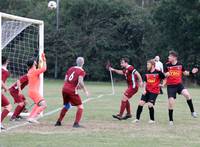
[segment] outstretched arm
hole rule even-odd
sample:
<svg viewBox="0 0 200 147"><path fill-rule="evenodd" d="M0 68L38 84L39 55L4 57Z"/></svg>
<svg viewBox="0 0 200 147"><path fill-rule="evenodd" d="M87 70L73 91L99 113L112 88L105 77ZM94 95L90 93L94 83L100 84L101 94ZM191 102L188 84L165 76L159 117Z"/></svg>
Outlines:
<svg viewBox="0 0 200 147"><path fill-rule="evenodd" d="M110 70L118 74L123 75L124 74L122 70L118 70L111 67L109 67L109 71Z"/></svg>
<svg viewBox="0 0 200 147"><path fill-rule="evenodd" d="M185 71L184 70L183 75L188 76L195 74L198 72L198 68L193 68L192 71Z"/></svg>

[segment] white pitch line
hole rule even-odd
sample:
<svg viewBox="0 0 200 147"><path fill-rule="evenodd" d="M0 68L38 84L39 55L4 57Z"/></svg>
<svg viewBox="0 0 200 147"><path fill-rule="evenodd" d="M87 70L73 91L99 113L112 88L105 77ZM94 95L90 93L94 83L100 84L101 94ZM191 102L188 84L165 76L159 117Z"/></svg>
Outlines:
<svg viewBox="0 0 200 147"><path fill-rule="evenodd" d="M59 108L58 108L49 112L45 113L44 115L37 119L40 119L44 117L49 116L61 110L63 108L61 107ZM101 94L96 97L92 98L88 98L83 101L83 104L88 102L92 100L100 99L102 97L106 95L113 95L111 94ZM30 124L32 123L26 122L24 123L10 127L5 130L6 131L8 131L16 128L25 126Z"/></svg>

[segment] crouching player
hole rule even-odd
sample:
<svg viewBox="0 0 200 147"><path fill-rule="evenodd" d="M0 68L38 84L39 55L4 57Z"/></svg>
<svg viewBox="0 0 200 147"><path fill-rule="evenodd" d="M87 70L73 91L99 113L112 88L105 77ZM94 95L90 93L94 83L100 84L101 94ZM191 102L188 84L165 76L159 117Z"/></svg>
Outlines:
<svg viewBox="0 0 200 147"><path fill-rule="evenodd" d="M5 129L2 124L3 121L10 111L11 111L12 107L7 97L6 96L5 97L3 93L8 91L6 84L6 81L10 74L8 70L7 69L8 61L7 57L3 56L2 57L2 66L1 71L2 69L1 73L2 71L2 91L3 89L1 96L1 107L3 108L1 114L1 130Z"/></svg>
<svg viewBox="0 0 200 147"><path fill-rule="evenodd" d="M26 74L22 76L9 88L9 91L14 100L14 103L17 104L17 107L16 107L14 112L10 119L10 121L13 121L18 120L19 116L20 118L20 113L25 109L26 101L25 97L22 93L22 91L25 87L26 86L28 85L28 78Z"/></svg>
<svg viewBox="0 0 200 147"><path fill-rule="evenodd" d="M110 66L110 70L118 74L123 75L124 75L127 81L128 88L127 89L124 93L123 97L121 101L120 111L119 114L115 115L112 115L113 118L120 120L125 120L132 117L130 108L130 104L129 99L132 98L133 95L137 93L139 84L141 86L143 85L142 78L139 72L131 65L128 64L129 60L126 58L122 58L120 61L121 67L124 69L122 70L118 70L111 67ZM127 113L124 117L123 115L123 114L126 108ZM139 79L139 83L138 82Z"/></svg>
<svg viewBox="0 0 200 147"><path fill-rule="evenodd" d="M141 113L142 113L143 107L146 103L148 104L150 119L149 123L153 123L155 122L154 115L154 107L156 100L157 97L160 92L161 80L165 79L165 75L160 71L157 71L155 68L155 62L152 58L152 60L147 61L147 72L144 76L144 90L140 101L138 106L136 116L136 120L133 121L136 123L138 123L139 122Z"/></svg>
<svg viewBox="0 0 200 147"><path fill-rule="evenodd" d="M28 122L33 123L40 123L37 120L37 116L47 108L46 102L42 95L41 97L40 90L40 74L44 73L45 72L47 68L45 55L43 52L42 57L42 63L43 61L42 67L37 69L37 65L36 61L32 59L27 62L28 68L29 68L27 76L28 76L28 94L29 96L33 101L35 103L33 108L27 120Z"/></svg>
<svg viewBox="0 0 200 147"><path fill-rule="evenodd" d="M63 100L64 107L62 109L60 113L60 115L55 125L56 126L61 126L61 123L67 111L70 109L71 105L77 107L77 109L75 121L73 125L73 127L78 128L83 126L78 125L81 119L83 111L83 106L81 98L78 94L77 91L79 89L83 89L87 96L88 98L88 92L84 84L83 80L85 76L85 72L83 68L82 68L84 64L84 58L82 57L78 57L76 60L77 66L74 66L68 69L66 74L65 79L64 85L62 90Z"/></svg>

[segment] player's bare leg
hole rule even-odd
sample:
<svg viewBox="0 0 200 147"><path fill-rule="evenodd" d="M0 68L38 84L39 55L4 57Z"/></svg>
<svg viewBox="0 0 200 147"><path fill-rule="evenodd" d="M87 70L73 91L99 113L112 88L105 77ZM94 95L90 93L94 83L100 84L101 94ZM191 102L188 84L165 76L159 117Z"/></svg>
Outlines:
<svg viewBox="0 0 200 147"><path fill-rule="evenodd" d="M18 103L17 107L16 107L14 112L10 119L10 121L14 121L18 119L18 117L23 110L24 110L25 106L25 102L22 102Z"/></svg>
<svg viewBox="0 0 200 147"><path fill-rule="evenodd" d="M5 118L11 110L12 109L12 105L10 104L6 105L8 106L4 106L1 114L1 124ZM1 129L5 129L2 124L1 125Z"/></svg>
<svg viewBox="0 0 200 147"><path fill-rule="evenodd" d="M128 97L124 95L121 101L120 111L119 114L115 115L111 115L113 116L113 118L119 119L117 120L121 120L124 118L122 117L124 112L126 108L127 102L129 98Z"/></svg>
<svg viewBox="0 0 200 147"><path fill-rule="evenodd" d="M168 109L169 121L169 125L173 125L173 110L175 103L175 99L172 97L171 96L168 100Z"/></svg>
<svg viewBox="0 0 200 147"><path fill-rule="evenodd" d="M84 108L82 104L80 105L78 105L77 108L76 117L75 121L73 125L74 128L79 128L82 127L80 128L84 127L79 124L82 117L83 111Z"/></svg>
<svg viewBox="0 0 200 147"><path fill-rule="evenodd" d="M59 118L58 119L55 125L56 126L60 126L63 124L61 123L67 112L70 108L71 107L70 103L65 104L64 106L60 112Z"/></svg>
<svg viewBox="0 0 200 147"><path fill-rule="evenodd" d="M197 114L194 110L194 108L191 96L188 90L186 89L182 90L182 93L181 94L186 98L188 106L189 106L191 113L191 114L193 118L197 118Z"/></svg>
<svg viewBox="0 0 200 147"><path fill-rule="evenodd" d="M140 100L138 106L136 113L136 119L132 122L134 123L138 123L139 122L141 113L142 113L143 107L144 106L146 102L142 100Z"/></svg>

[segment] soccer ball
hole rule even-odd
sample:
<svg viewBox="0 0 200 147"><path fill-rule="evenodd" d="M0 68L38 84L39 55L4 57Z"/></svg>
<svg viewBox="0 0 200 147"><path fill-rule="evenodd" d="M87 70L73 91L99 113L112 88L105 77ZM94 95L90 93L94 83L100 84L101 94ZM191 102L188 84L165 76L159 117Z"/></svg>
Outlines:
<svg viewBox="0 0 200 147"><path fill-rule="evenodd" d="M52 10L52 9L56 9L57 5L58 4L54 1L49 1L48 6L48 8Z"/></svg>

